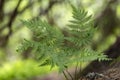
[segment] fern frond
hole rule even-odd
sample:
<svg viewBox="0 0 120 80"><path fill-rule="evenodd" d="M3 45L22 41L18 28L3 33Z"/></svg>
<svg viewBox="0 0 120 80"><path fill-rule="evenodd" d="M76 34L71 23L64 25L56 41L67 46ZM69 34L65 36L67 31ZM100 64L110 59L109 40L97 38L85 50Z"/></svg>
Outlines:
<svg viewBox="0 0 120 80"><path fill-rule="evenodd" d="M68 65L69 64L73 63L77 61L78 62L90 61L95 60L100 60L98 61L104 60L108 60L108 58L106 56L99 52L95 51L90 48L89 47L92 42L92 38L96 29L94 28L94 24L91 16L92 15L88 16L88 12L83 9L78 9L73 6L72 5L73 9L73 20L70 21L70 23L67 28L68 34L71 36L64 36L64 35L60 29L49 25L46 21L42 21L42 20L37 18L35 19L24 21L26 20L22 20L23 24L29 28L33 34L34 39L30 41L25 39L23 43L19 49L20 53L21 52L28 49L29 47L32 48L33 52L36 56L41 62L41 66L47 65L51 65L51 68L55 66L58 66L60 71L64 70ZM67 40L67 44L66 42Z"/></svg>

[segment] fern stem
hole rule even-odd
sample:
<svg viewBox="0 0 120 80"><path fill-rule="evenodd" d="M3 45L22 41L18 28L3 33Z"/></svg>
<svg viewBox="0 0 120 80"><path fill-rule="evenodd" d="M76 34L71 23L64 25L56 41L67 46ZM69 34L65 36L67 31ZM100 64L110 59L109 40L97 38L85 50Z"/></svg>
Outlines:
<svg viewBox="0 0 120 80"><path fill-rule="evenodd" d="M82 69L82 62L80 62L79 72L78 73L81 73ZM77 74L77 75L78 75L79 74Z"/></svg>
<svg viewBox="0 0 120 80"><path fill-rule="evenodd" d="M77 80L77 71L78 67L78 63L77 61L75 70L75 74L74 77L75 75L75 80Z"/></svg>
<svg viewBox="0 0 120 80"><path fill-rule="evenodd" d="M66 79L67 80L69 80L67 76L63 70L63 74Z"/></svg>
<svg viewBox="0 0 120 80"><path fill-rule="evenodd" d="M67 74L71 77L72 80L74 80L74 79L68 70L66 69Z"/></svg>

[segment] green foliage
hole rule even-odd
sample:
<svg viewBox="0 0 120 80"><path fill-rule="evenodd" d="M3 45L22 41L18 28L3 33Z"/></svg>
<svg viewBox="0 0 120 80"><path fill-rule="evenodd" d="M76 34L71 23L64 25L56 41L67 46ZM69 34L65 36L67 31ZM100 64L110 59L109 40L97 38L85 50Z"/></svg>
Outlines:
<svg viewBox="0 0 120 80"><path fill-rule="evenodd" d="M109 60L108 57L107 59L105 54L104 56L101 52L95 51L89 47L92 42L92 38L96 29L94 28L94 24L91 16L92 15L88 16L88 12L82 9L78 9L73 6L72 5L73 9L73 20L70 20L70 24L66 27L67 34L68 34L67 36L63 33L61 29L51 26L46 22L38 18L30 20L25 21L25 20L22 21L24 25L28 27L33 33L33 36L34 40L24 40L21 46L21 47L17 50L21 52L26 50L30 47L32 48L33 52L36 56L41 62L41 66L47 65L51 65L51 68L55 66L56 65L58 66L60 71L64 70L70 64L76 62L82 62L86 61L99 60L99 61L104 60Z"/></svg>
<svg viewBox="0 0 120 80"><path fill-rule="evenodd" d="M43 67L39 67L37 62L36 62L32 60L18 60L14 62L4 63L4 64L0 66L0 80L32 80L32 78L33 78L40 75L40 74L44 75L42 74L48 73L49 69L48 67L44 67L43 69Z"/></svg>

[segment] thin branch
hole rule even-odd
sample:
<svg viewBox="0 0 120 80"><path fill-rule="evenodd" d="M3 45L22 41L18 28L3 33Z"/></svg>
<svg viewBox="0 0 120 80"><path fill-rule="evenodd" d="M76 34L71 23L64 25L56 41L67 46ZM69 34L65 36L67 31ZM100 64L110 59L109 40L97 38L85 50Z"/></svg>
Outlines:
<svg viewBox="0 0 120 80"><path fill-rule="evenodd" d="M2 22L4 18L4 11L3 11L5 0L0 0L0 22Z"/></svg>
<svg viewBox="0 0 120 80"><path fill-rule="evenodd" d="M7 35L5 36L5 40L3 44L3 45L7 45L6 44L9 38L12 33L12 25L15 19L18 14L18 8L20 5L22 0L19 0L17 5L14 10L11 16L10 16L8 24L5 26L8 27L9 31ZM0 29L2 30L5 29L4 26Z"/></svg>
<svg viewBox="0 0 120 80"><path fill-rule="evenodd" d="M19 1L17 5L12 14L10 17L8 24L8 25L11 29L12 24L16 17L18 13L18 7L19 7L22 0L19 0Z"/></svg>
<svg viewBox="0 0 120 80"><path fill-rule="evenodd" d="M27 3L29 4L25 6L21 11L17 11L17 15L21 14L22 13L33 5L35 2L29 2L31 3ZM6 28L9 27L7 25L9 24L7 24L3 25L0 29L0 33L1 32ZM5 15L11 14L9 13Z"/></svg>
<svg viewBox="0 0 120 80"><path fill-rule="evenodd" d="M51 10L51 9L56 3L61 2L63 1L51 0L50 0L47 8L43 10L42 7L39 14L40 15L44 15L48 14L49 10Z"/></svg>
<svg viewBox="0 0 120 80"><path fill-rule="evenodd" d="M22 0L19 0L19 1L11 16L10 17L9 21L7 27L8 25L9 31L9 35L11 35L12 31L12 24L14 21L18 13L18 7L19 7Z"/></svg>

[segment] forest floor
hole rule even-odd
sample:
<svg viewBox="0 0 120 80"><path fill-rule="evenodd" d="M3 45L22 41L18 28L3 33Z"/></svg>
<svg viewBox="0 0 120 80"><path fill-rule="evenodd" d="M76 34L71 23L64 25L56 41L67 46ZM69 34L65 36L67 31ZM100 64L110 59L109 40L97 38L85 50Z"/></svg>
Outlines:
<svg viewBox="0 0 120 80"><path fill-rule="evenodd" d="M120 80L120 66L116 66L108 69L105 69L100 72L96 73L98 72L88 72L88 74L83 77L81 77L77 80ZM54 73L51 73L42 77L43 78L39 77L33 80L65 80L65 79L63 75L64 74L60 74L56 72L52 72ZM70 74L71 72L73 76L74 75L73 72L74 74L74 69L73 68L69 70ZM70 80L72 80L71 78ZM74 80L76 80L75 78Z"/></svg>

